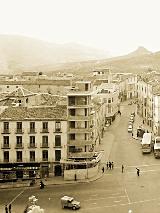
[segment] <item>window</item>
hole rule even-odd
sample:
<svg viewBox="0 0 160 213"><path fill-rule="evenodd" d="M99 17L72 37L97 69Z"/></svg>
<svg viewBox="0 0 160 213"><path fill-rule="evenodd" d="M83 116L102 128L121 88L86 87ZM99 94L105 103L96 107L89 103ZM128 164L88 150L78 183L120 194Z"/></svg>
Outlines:
<svg viewBox="0 0 160 213"><path fill-rule="evenodd" d="M48 132L48 122L43 122L42 125L42 131L44 132Z"/></svg>
<svg viewBox="0 0 160 213"><path fill-rule="evenodd" d="M69 106L75 105L75 98L76 97L73 96L69 97L69 101L68 99L69 103Z"/></svg>
<svg viewBox="0 0 160 213"><path fill-rule="evenodd" d="M4 148L9 148L9 136L4 136L3 139L3 144Z"/></svg>
<svg viewBox="0 0 160 213"><path fill-rule="evenodd" d="M112 98L112 103L113 101L113 96Z"/></svg>
<svg viewBox="0 0 160 213"><path fill-rule="evenodd" d="M109 103L111 103L111 99L109 97L108 102Z"/></svg>
<svg viewBox="0 0 160 213"><path fill-rule="evenodd" d="M42 136L42 147L48 147L48 136Z"/></svg>
<svg viewBox="0 0 160 213"><path fill-rule="evenodd" d="M3 123L4 127L4 132L9 132L9 122L5 122Z"/></svg>
<svg viewBox="0 0 160 213"><path fill-rule="evenodd" d="M35 136L30 136L30 147L35 147Z"/></svg>
<svg viewBox="0 0 160 213"><path fill-rule="evenodd" d="M56 121L55 124L55 132L60 132L61 130L61 122L60 121Z"/></svg>
<svg viewBox="0 0 160 213"><path fill-rule="evenodd" d="M111 107L108 107L108 113L111 113Z"/></svg>
<svg viewBox="0 0 160 213"><path fill-rule="evenodd" d="M70 121L70 128L75 128L75 121Z"/></svg>
<svg viewBox="0 0 160 213"><path fill-rule="evenodd" d="M9 151L4 151L4 162L9 162Z"/></svg>
<svg viewBox="0 0 160 213"><path fill-rule="evenodd" d="M55 150L55 161L60 161L61 157L61 150Z"/></svg>
<svg viewBox="0 0 160 213"><path fill-rule="evenodd" d="M22 136L16 136L16 147L22 147Z"/></svg>
<svg viewBox="0 0 160 213"><path fill-rule="evenodd" d="M75 109L70 109L70 114L71 116L75 116Z"/></svg>
<svg viewBox="0 0 160 213"><path fill-rule="evenodd" d="M22 133L22 122L17 122L17 133Z"/></svg>
<svg viewBox="0 0 160 213"><path fill-rule="evenodd" d="M35 151L30 151L30 161L35 161Z"/></svg>
<svg viewBox="0 0 160 213"><path fill-rule="evenodd" d="M17 162L22 162L22 151L18 151L16 152L17 156Z"/></svg>
<svg viewBox="0 0 160 213"><path fill-rule="evenodd" d="M6 87L9 88L9 86Z"/></svg>
<svg viewBox="0 0 160 213"><path fill-rule="evenodd" d="M88 84L85 84L85 91L88 91Z"/></svg>
<svg viewBox="0 0 160 213"><path fill-rule="evenodd" d="M55 135L55 146L56 146L60 147L61 145L61 135Z"/></svg>
<svg viewBox="0 0 160 213"><path fill-rule="evenodd" d="M35 132L35 122L30 122L30 132L33 132L31 133Z"/></svg>
<svg viewBox="0 0 160 213"><path fill-rule="evenodd" d="M42 161L48 161L48 151L47 150L43 150L42 153Z"/></svg>
<svg viewBox="0 0 160 213"><path fill-rule="evenodd" d="M75 140L75 134L71 134L69 135L70 139L71 140Z"/></svg>

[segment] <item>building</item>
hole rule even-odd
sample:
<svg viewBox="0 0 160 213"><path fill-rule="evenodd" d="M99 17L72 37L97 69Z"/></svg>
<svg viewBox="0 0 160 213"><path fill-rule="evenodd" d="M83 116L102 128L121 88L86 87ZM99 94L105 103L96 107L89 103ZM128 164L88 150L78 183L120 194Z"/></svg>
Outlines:
<svg viewBox="0 0 160 213"><path fill-rule="evenodd" d="M67 110L66 106L50 107L34 107L30 108L24 107L10 107L5 109L0 115L0 132L1 130L0 139L0 179L15 179L19 178L23 179L35 177L41 177L50 176L63 175L63 165L61 165L60 160L67 158Z"/></svg>

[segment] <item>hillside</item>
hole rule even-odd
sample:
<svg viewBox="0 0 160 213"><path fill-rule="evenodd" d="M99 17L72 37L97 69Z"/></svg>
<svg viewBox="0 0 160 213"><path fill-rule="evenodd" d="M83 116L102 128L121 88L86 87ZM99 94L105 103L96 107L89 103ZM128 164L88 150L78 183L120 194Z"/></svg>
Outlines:
<svg viewBox="0 0 160 213"><path fill-rule="evenodd" d="M66 43L68 44L54 44L31 38L22 36L4 35L0 35L0 73L7 73L28 70L41 66L46 67L44 66L54 67L55 64L82 61L97 59L107 58L108 56L106 52L78 44Z"/></svg>

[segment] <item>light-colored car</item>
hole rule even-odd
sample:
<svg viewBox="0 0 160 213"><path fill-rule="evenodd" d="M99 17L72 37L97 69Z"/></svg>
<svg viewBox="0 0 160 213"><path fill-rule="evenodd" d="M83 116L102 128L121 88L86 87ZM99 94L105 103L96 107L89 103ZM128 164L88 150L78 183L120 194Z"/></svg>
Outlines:
<svg viewBox="0 0 160 213"><path fill-rule="evenodd" d="M61 202L62 208L66 208L64 207L70 208L74 210L81 208L80 207L80 202L79 202L75 200L74 199L73 197L65 196L64 195L61 199Z"/></svg>
<svg viewBox="0 0 160 213"><path fill-rule="evenodd" d="M133 126L132 125L128 125L128 132L131 133L132 133L133 130Z"/></svg>

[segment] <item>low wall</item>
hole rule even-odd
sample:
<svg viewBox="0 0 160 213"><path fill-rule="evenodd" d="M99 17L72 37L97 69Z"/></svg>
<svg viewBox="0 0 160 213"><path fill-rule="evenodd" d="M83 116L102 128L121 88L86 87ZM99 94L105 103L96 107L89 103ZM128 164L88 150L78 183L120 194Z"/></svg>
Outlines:
<svg viewBox="0 0 160 213"><path fill-rule="evenodd" d="M95 167L86 169L78 169L68 170L64 170L64 180L83 180L85 179L95 177L93 176L97 175L98 171L98 163Z"/></svg>
<svg viewBox="0 0 160 213"><path fill-rule="evenodd" d="M16 188L30 186L30 182L20 183L15 183L15 181L12 185L12 183L4 183L0 184L0 189L11 188Z"/></svg>

